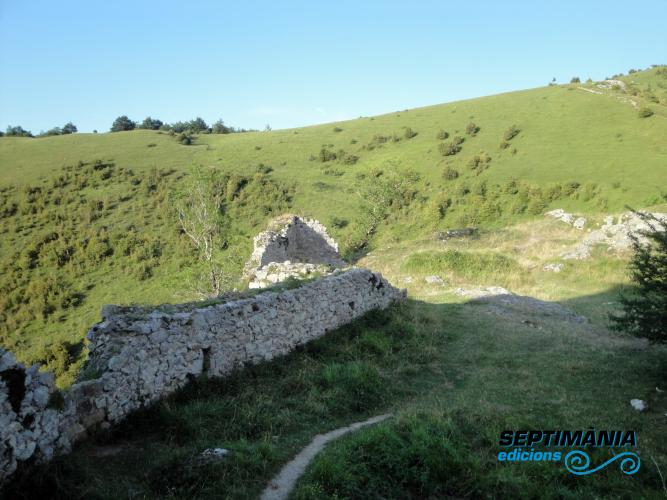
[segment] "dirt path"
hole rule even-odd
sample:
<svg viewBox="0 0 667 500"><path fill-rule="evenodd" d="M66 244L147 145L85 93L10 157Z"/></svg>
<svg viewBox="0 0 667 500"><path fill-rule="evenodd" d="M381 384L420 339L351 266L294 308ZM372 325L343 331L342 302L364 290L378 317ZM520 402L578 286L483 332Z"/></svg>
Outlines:
<svg viewBox="0 0 667 500"><path fill-rule="evenodd" d="M294 487L298 478L302 475L309 464L324 447L329 442L346 434L357 430L363 427L375 424L389 418L392 414L385 414L373 417L365 421L354 423L348 426L331 431L325 434L316 435L309 445L307 446L297 455L281 469L280 473L271 480L261 496L261 500L283 500L287 498Z"/></svg>

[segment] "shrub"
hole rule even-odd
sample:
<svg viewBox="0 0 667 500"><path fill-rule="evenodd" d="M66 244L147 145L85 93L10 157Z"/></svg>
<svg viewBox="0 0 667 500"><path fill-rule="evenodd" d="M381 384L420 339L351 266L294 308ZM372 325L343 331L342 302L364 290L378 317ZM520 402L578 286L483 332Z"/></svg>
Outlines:
<svg viewBox="0 0 667 500"><path fill-rule="evenodd" d="M655 113L654 112L651 108L647 107L642 107L638 112L638 116L641 118L647 118L653 115Z"/></svg>
<svg viewBox="0 0 667 500"><path fill-rule="evenodd" d="M333 128L333 132L338 133L343 131L343 129L337 126Z"/></svg>
<svg viewBox="0 0 667 500"><path fill-rule="evenodd" d="M162 121L158 119L154 119L149 116L144 119L142 123L137 127L141 129L154 130L158 130L164 125Z"/></svg>
<svg viewBox="0 0 667 500"><path fill-rule="evenodd" d="M375 134L372 139L365 147L366 149L371 150L376 149L374 148L379 147L390 140L390 138L391 137L378 134Z"/></svg>
<svg viewBox="0 0 667 500"><path fill-rule="evenodd" d="M334 227L341 229L347 226L348 224L348 220L334 216L331 220L331 225Z"/></svg>
<svg viewBox="0 0 667 500"><path fill-rule="evenodd" d="M571 196L571 195L575 194L580 187L581 185L579 182L575 181L569 181L563 185L563 194L567 196Z"/></svg>
<svg viewBox="0 0 667 500"><path fill-rule="evenodd" d="M635 212L650 229L641 232L639 236L644 236L647 242L641 242L637 235L631 235L634 253L630 265L631 277L635 284L635 289L633 295L621 295L621 303L624 311L623 315L612 315L613 326L617 329L648 338L652 342L667 343L667 224L649 213Z"/></svg>
<svg viewBox="0 0 667 500"><path fill-rule="evenodd" d="M439 192L434 198L432 203L433 211L434 216L438 219L442 219L446 216L447 210L451 207L452 203L451 198L447 196L445 192Z"/></svg>
<svg viewBox="0 0 667 500"><path fill-rule="evenodd" d="M319 161L323 163L326 162L336 160L337 157L335 152L330 150L326 148L322 148L319 153Z"/></svg>
<svg viewBox="0 0 667 500"><path fill-rule="evenodd" d="M444 169L443 174L443 178L446 180L454 180L458 178L459 176L459 172L455 169L451 167L448 166Z"/></svg>
<svg viewBox="0 0 667 500"><path fill-rule="evenodd" d="M580 78L575 76L576 77L572 77L570 81L571 84L577 84L581 82Z"/></svg>
<svg viewBox="0 0 667 500"><path fill-rule="evenodd" d="M512 125L504 132L503 137L504 141L509 141L511 140L519 134L520 130L521 129L518 129L516 125Z"/></svg>
<svg viewBox="0 0 667 500"><path fill-rule="evenodd" d="M339 157L339 161L344 164L347 165L351 165L356 164L359 158L358 156L351 154L344 153L344 154Z"/></svg>
<svg viewBox="0 0 667 500"><path fill-rule="evenodd" d="M439 130L435 137L439 140L447 140L445 139L449 138L449 134L446 130L443 129Z"/></svg>
<svg viewBox="0 0 667 500"><path fill-rule="evenodd" d="M61 132L64 135L75 133L79 130L77 128L72 122L68 122L62 127Z"/></svg>
<svg viewBox="0 0 667 500"><path fill-rule="evenodd" d="M451 156L456 154L461 151L462 147L461 145L464 141L463 137L458 136L454 136L451 142L445 143L440 144L439 149L443 156Z"/></svg>
<svg viewBox="0 0 667 500"><path fill-rule="evenodd" d="M475 171L478 174L488 168L491 161L491 157L485 152L481 152L480 154L475 155L468 160L468 167Z"/></svg>
<svg viewBox="0 0 667 500"><path fill-rule="evenodd" d="M225 125L223 120L220 119L211 125L211 133L216 134L227 134L233 132L232 128Z"/></svg>
<svg viewBox="0 0 667 500"><path fill-rule="evenodd" d="M470 122L466 127L466 133L471 136L474 136L480 131L480 127L475 124L474 122Z"/></svg>
<svg viewBox="0 0 667 500"><path fill-rule="evenodd" d="M191 145L193 141L193 139L191 135L187 133L183 132L178 136L178 140L180 144L187 145Z"/></svg>
<svg viewBox="0 0 667 500"><path fill-rule="evenodd" d="M404 132L404 138L409 140L417 135L417 132L413 131L414 130L409 127L407 127Z"/></svg>
<svg viewBox="0 0 667 500"><path fill-rule="evenodd" d="M6 136L23 137L33 137L33 134L29 131L24 129L20 126L8 126L5 133Z"/></svg>
<svg viewBox="0 0 667 500"><path fill-rule="evenodd" d="M188 122L188 129L194 133L198 133L208 131L208 126L204 120L200 116Z"/></svg>
<svg viewBox="0 0 667 500"><path fill-rule="evenodd" d="M260 163L257 167L257 172L265 175L271 173L273 170L273 168L269 166L262 163Z"/></svg>
<svg viewBox="0 0 667 500"><path fill-rule="evenodd" d="M110 130L112 132L127 131L135 129L136 123L128 118L126 115L122 115L114 120Z"/></svg>

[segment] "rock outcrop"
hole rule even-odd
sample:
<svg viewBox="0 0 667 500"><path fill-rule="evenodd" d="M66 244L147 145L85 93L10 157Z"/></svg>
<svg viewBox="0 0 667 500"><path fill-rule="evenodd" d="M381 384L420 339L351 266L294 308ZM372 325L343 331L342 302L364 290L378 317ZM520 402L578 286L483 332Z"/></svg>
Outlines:
<svg viewBox="0 0 667 500"><path fill-rule="evenodd" d="M616 251L623 251L632 248L632 236L634 235L640 244L647 244L647 239L642 233L650 229L649 225L636 214L632 212L628 212L618 216L616 224L613 216L606 217L604 223L599 229L589 232L580 243L563 254L562 258L567 260L571 259L582 260L590 257L592 248L597 245L605 245L610 249ZM653 213L652 215L662 222L667 224L667 214L663 213Z"/></svg>
<svg viewBox="0 0 667 500"><path fill-rule="evenodd" d="M545 215L573 226L574 228L579 229L583 229L587 221L585 218L576 216L570 213L565 212L563 209L556 209L545 213Z"/></svg>
<svg viewBox="0 0 667 500"><path fill-rule="evenodd" d="M243 365L264 361L289 352L297 346L324 335L373 309L383 308L405 298L405 291L394 288L380 275L364 269L351 269L281 293L268 291L243 299L213 304L172 306L151 310L106 306L102 313L103 321L89 330L89 357L81 381L62 393L55 388L52 373L40 373L37 364L27 368L16 361L11 353L0 350L0 483L14 473L18 463L30 460L47 461L55 454L69 452L73 442L85 435L87 429L99 425L104 427L119 421L135 410L148 405L182 387L194 376L222 376Z"/></svg>

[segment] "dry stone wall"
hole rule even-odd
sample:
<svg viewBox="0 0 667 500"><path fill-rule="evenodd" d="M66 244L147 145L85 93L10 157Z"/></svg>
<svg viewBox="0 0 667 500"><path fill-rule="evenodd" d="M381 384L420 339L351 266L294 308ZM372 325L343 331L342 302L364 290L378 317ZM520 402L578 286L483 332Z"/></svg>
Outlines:
<svg viewBox="0 0 667 500"><path fill-rule="evenodd" d="M0 350L0 483L11 476L20 462L31 461L42 462L71 449L72 443L86 434L86 430L95 426L107 427L135 410L148 405L182 387L195 375L222 376L243 365L272 359L345 324L373 309L384 308L396 301L404 300L406 291L396 289L377 273L362 269L338 273L289 291L262 293L250 298L199 307L174 307L168 312L158 309L149 312L135 308L104 307L103 320L89 330L89 358L84 373L92 380L80 381L63 394L56 391L52 373L40 373L37 364L27 368L15 360L11 353Z"/></svg>

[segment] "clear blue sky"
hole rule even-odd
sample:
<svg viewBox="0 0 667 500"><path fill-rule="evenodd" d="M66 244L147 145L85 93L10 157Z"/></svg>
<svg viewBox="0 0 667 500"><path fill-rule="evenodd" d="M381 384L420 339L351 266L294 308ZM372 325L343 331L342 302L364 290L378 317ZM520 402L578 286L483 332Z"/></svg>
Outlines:
<svg viewBox="0 0 667 500"><path fill-rule="evenodd" d="M246 1L46 1L0 0L0 128L19 124L35 133L72 120L82 131L107 131L114 118L124 113L138 121L149 115L169 122L201 116L209 122L221 117L228 125L261 128L268 123L275 129L331 121L544 85L554 77L561 83L573 76L597 79L632 68L667 62L667 0L658 0L636 3L605 1L477 1L403 1L399 2L343 1L262 2Z"/></svg>

